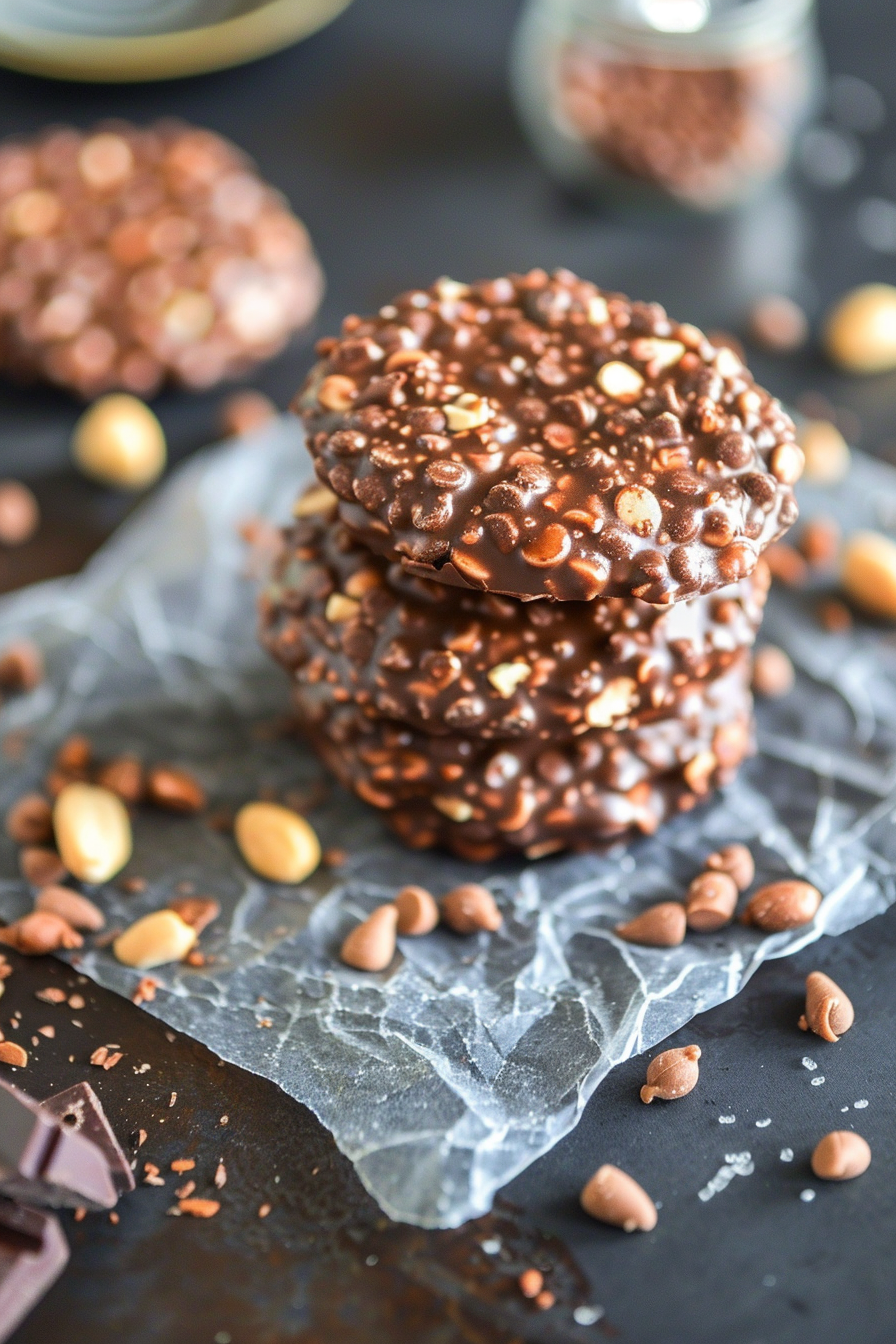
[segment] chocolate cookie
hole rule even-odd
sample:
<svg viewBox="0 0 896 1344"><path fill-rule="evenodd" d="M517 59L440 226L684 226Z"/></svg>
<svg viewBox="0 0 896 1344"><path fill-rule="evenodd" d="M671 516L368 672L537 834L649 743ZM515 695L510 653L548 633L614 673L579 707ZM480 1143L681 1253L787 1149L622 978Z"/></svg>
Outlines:
<svg viewBox="0 0 896 1344"><path fill-rule="evenodd" d="M652 833L668 815L691 808L716 786L728 782L751 747L751 702L743 664L718 680L690 689L680 703L678 716L622 730L591 729L569 740L549 743L530 737L494 743L460 735L435 737L386 719L368 718L355 704L309 696L306 686L295 687L294 698L305 735L343 785L383 812L385 819L407 844L418 849L440 844L465 858L489 860L506 851L522 851L531 859L569 847L588 848L632 834Z"/></svg>
<svg viewBox="0 0 896 1344"><path fill-rule="evenodd" d="M760 552L798 516L792 488L804 465L789 418L728 347L717 348L695 327L670 321L662 308L602 291L566 271L534 271L469 286L446 280L403 294L372 318L347 317L342 336L318 343L319 360L298 400L319 477L338 495L340 517L365 544L417 573L450 584L525 598L577 600L619 596L666 604L716 590L751 574Z"/></svg>
<svg viewBox="0 0 896 1344"><path fill-rule="evenodd" d="M747 657L760 621L769 579L764 561L748 579L719 592L670 607L653 607L636 599L559 603L539 599L525 604L509 598L455 589L407 574L357 544L343 525L318 514L300 518L291 530L262 603L261 641L303 687L307 701L345 695L362 708L435 735L472 734L484 739L508 738L565 739L595 727L625 728L678 714L682 696L692 683L713 680ZM319 488L298 507L313 507Z"/></svg>
<svg viewBox="0 0 896 1344"><path fill-rule="evenodd" d="M242 372L281 349L292 332L311 320L320 299L323 279L305 230L278 192L264 182L241 151L214 133L168 120L144 129L116 121L85 131L55 127L29 140L0 146L0 369L24 379L45 378L89 398L117 387L146 397L168 379L200 389Z"/></svg>

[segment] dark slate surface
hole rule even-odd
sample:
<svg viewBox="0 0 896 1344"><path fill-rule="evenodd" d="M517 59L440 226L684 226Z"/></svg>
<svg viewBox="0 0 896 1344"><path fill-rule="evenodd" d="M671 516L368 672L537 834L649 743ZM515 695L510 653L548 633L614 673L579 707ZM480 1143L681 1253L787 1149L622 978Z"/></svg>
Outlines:
<svg viewBox="0 0 896 1344"><path fill-rule="evenodd" d="M644 1062L626 1063L598 1090L577 1130L513 1183L491 1217L453 1233L423 1233L382 1219L318 1122L268 1084L229 1066L108 993L92 989L54 962L17 963L0 1008L3 1029L24 1038L51 1021L57 1037L41 1041L21 1082L42 1096L90 1075L122 1139L148 1131L140 1157L162 1167L165 1188L142 1187L120 1204L118 1226L99 1216L64 1221L74 1249L69 1271L16 1336L17 1344L47 1344L64 1336L93 1344L125 1339L131 1344L264 1344L289 1340L375 1344L618 1339L636 1344L833 1344L890 1341L896 1332L892 1279L894 1138L891 1023L896 1012L896 911L851 934L762 969L740 998L695 1021L678 1043L697 1040L705 1051L700 1088L674 1107L637 1101ZM332 330L344 312L379 305L396 289L446 273L463 279L533 265L568 265L606 285L665 302L678 317L738 331L751 294L789 288L816 317L845 286L869 279L896 280L896 258L868 250L855 227L858 202L896 192L895 123L863 139L864 167L848 187L828 193L797 179L742 217L719 221L612 219L562 199L521 144L505 92L506 50L516 5L505 0L359 0L339 21L298 48L243 69L174 84L121 88L67 86L0 72L0 133L27 131L49 121L178 114L217 128L242 143L291 200L312 231L330 283L318 331ZM125 512L121 500L78 481L64 466L67 436L79 408L60 393L0 391L0 470L34 480L45 508L45 527L32 545L0 557L0 587L74 567ZM792 401L809 390L828 396L863 447L896 460L896 375L858 382L837 378L812 351L789 360L751 359L758 376ZM891 0L825 1L821 27L831 71L864 76L885 94L896 117ZM631 1170L663 1205L655 1234L630 1238L590 1223L576 1209L577 1188L606 1159ZM818 966L843 983L857 1006L857 1027L832 1047L796 1031L804 974ZM851 1186L825 1188L811 1177L807 1155L822 1132L850 1124L866 1135L875 1154L871 1173ZM177 457L213 436L216 397L164 396L158 404ZM215 1194L210 1180L221 1157L229 1173L216 1220L168 1218L174 1187L194 1177L199 1195ZM308 340L289 351L254 380L285 406L311 358ZM559 1306L540 1315L517 1295L512 1278L530 1263L543 1266ZM756 1169L704 1203L697 1196L728 1155L749 1151ZM65 983L88 1000L84 1010L48 1007L32 996L49 983ZM115 1041L126 1054L110 1073L86 1065L93 1048ZM571 1312L585 1303L604 1309L596 1325L576 1325ZM197 1170L176 1178L167 1164L195 1156ZM5 1023L17 1007L24 1017L16 1034Z"/></svg>

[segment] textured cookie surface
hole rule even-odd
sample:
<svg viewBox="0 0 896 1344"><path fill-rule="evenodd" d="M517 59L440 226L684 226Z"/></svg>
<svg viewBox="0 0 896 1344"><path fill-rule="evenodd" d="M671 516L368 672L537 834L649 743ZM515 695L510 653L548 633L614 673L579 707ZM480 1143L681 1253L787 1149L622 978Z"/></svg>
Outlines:
<svg viewBox="0 0 896 1344"><path fill-rule="evenodd" d="M717 348L696 328L669 320L662 308L605 292L565 271L537 271L467 286L449 280L403 294L372 318L346 318L341 338L319 342L320 359L298 399L319 477L338 495L340 517L367 546L443 583L521 597L578 600L618 596L665 604L717 590L752 573L760 552L798 516L792 488L804 464L790 419L728 348Z"/></svg>
<svg viewBox="0 0 896 1344"><path fill-rule="evenodd" d="M56 127L30 140L0 145L0 369L23 379L44 378L88 397L117 388L148 396L167 380L202 389L239 373L280 350L292 332L311 320L320 299L323 280L306 232L281 196L261 179L241 151L214 133L171 121L143 129L116 121L86 132Z"/></svg>
<svg viewBox="0 0 896 1344"><path fill-rule="evenodd" d="M352 702L340 702L332 684L319 695L300 685L294 686L294 700L303 732L342 784L381 812L388 823L411 848L445 847L468 859L487 860L515 850L535 858L570 847L588 849L629 835L652 834L666 818L707 798L714 787L728 782L751 747L751 701L744 662L718 680L692 687L679 704L679 716L619 730L591 729L566 741L546 742L533 737L495 742L462 735L434 737L387 719L369 718Z"/></svg>
<svg viewBox="0 0 896 1344"><path fill-rule="evenodd" d="M762 614L768 578L764 561L750 577L716 593L669 607L650 606L636 599L559 603L539 599L525 604L508 598L453 588L409 575L358 545L343 524L319 514L299 519L290 532L262 604L261 640L304 688L309 700L345 695L365 711L435 735L463 733L486 739L531 737L563 740L597 726L619 729L677 715L694 682L713 680L746 659Z"/></svg>

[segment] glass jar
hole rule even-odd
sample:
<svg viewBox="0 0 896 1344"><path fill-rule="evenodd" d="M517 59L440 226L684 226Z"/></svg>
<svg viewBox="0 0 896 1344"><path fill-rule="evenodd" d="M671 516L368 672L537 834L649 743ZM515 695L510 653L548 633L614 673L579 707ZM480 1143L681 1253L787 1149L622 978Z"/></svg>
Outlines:
<svg viewBox="0 0 896 1344"><path fill-rule="evenodd" d="M517 106L535 148L551 173L567 186L637 200L665 199L701 211L721 210L747 199L785 170L796 134L815 106L821 84L821 62L814 26L814 0L529 0L515 38L512 77Z"/></svg>

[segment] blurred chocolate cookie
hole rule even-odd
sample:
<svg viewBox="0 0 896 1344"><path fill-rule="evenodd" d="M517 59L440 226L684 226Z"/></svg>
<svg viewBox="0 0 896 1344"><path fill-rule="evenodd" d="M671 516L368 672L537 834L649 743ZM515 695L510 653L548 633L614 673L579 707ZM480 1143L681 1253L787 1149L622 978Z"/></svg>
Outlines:
<svg viewBox="0 0 896 1344"><path fill-rule="evenodd" d="M168 380L196 389L209 387L279 352L292 333L309 322L319 303L323 279L305 229L278 192L262 180L241 150L210 131L167 120L145 128L114 122L86 131L54 127L29 140L0 146L0 370L22 380L43 378L89 398L115 388L147 397Z"/></svg>

